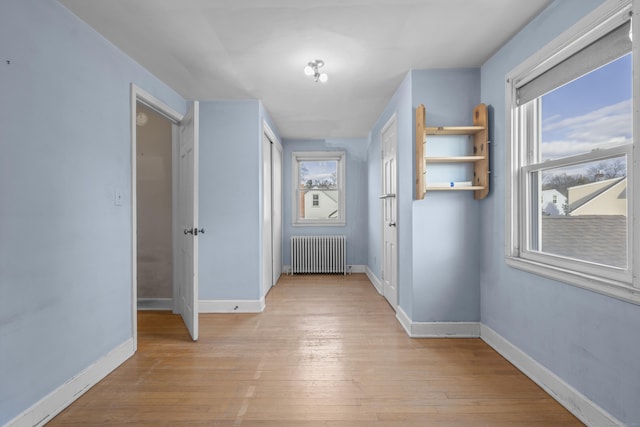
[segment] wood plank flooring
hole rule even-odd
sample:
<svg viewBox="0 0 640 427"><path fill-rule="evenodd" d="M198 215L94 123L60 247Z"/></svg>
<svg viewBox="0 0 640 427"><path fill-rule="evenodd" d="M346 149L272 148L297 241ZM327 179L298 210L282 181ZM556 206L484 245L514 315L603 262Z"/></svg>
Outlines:
<svg viewBox="0 0 640 427"><path fill-rule="evenodd" d="M303 427L478 426L569 426L582 424L552 398L479 339L410 339L398 323L392 310L363 274L347 276L283 276L267 297L265 312L260 314L200 314L200 341L192 343L180 317L166 312L139 312L138 353L50 422L50 426L81 425Z"/></svg>

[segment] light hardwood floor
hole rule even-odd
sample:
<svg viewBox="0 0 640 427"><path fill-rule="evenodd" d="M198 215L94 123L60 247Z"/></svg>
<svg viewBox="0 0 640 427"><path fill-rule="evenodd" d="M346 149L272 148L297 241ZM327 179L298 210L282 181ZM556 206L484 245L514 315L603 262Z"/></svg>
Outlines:
<svg viewBox="0 0 640 427"><path fill-rule="evenodd" d="M267 309L261 314L200 314L200 341L192 343L179 317L166 312L139 312L138 353L50 422L49 426L78 425L220 426L281 427L500 426L569 426L582 424L567 411L480 339L410 339L396 320L393 311L363 274L348 276L283 276L267 297Z"/></svg>

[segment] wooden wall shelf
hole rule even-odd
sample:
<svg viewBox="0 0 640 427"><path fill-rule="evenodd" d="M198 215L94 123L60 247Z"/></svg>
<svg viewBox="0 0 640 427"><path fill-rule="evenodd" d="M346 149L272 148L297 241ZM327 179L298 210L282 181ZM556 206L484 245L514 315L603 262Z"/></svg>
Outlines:
<svg viewBox="0 0 640 427"><path fill-rule="evenodd" d="M474 199L478 200L486 198L489 192L489 170L488 121L487 108L485 104L478 104L473 111L473 126L426 127L426 109L421 103L416 110L416 199L423 199L427 191L474 191ZM455 186L451 187L441 186L430 186L426 181L426 164L442 164L451 163L472 163L474 167L472 186ZM473 155L467 156L425 156L425 148L427 141L427 135L437 136L442 135L468 135L473 137Z"/></svg>

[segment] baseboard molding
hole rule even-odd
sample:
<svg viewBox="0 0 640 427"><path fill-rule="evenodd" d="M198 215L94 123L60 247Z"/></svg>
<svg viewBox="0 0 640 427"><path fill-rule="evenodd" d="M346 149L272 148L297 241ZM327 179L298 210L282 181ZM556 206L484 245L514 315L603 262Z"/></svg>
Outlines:
<svg viewBox="0 0 640 427"><path fill-rule="evenodd" d="M366 272L368 268L366 265L349 265L348 268L348 273L366 273Z"/></svg>
<svg viewBox="0 0 640 427"><path fill-rule="evenodd" d="M500 354L524 374L537 384L548 394L584 423L590 426L620 426L624 424L615 418L555 374L525 353L486 325L482 324L480 330L480 338Z"/></svg>
<svg viewBox="0 0 640 427"><path fill-rule="evenodd" d="M24 427L41 426L49 421L78 398L134 354L135 350L135 344L133 338L128 339L109 353L85 369L39 401L9 422L5 427Z"/></svg>
<svg viewBox="0 0 640 427"><path fill-rule="evenodd" d="M410 337L415 338L476 338L480 337L480 322L415 322L411 320L401 307L397 307L396 317Z"/></svg>
<svg viewBox="0 0 640 427"><path fill-rule="evenodd" d="M199 300L198 305L198 309L199 313L259 313L264 311L265 307L265 299L264 297L259 300Z"/></svg>
<svg viewBox="0 0 640 427"><path fill-rule="evenodd" d="M383 295L383 289L381 281L378 279L371 269L367 266L365 266L365 272L367 276L380 295Z"/></svg>
<svg viewBox="0 0 640 427"><path fill-rule="evenodd" d="M173 300L170 298L137 298L137 310L148 310L150 311L155 310L173 310Z"/></svg>
<svg viewBox="0 0 640 427"><path fill-rule="evenodd" d="M411 332L411 326L412 322L411 320L404 310L398 305L396 309L396 317L399 322L409 337L412 337Z"/></svg>

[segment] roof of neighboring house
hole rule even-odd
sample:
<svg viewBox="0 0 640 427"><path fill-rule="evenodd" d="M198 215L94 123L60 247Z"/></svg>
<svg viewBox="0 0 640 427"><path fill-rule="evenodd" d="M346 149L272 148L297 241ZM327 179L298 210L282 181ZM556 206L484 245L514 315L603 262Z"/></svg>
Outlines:
<svg viewBox="0 0 640 427"><path fill-rule="evenodd" d="M626 267L627 251L626 245L627 239L627 219L621 215L585 215L583 216L542 216L542 251L548 253L584 260L596 263L621 267Z"/></svg>
<svg viewBox="0 0 640 427"><path fill-rule="evenodd" d="M558 190L554 188L550 189L542 190L542 193L556 193L562 196L562 197L566 197Z"/></svg>
<svg viewBox="0 0 640 427"><path fill-rule="evenodd" d="M604 186L596 191L576 201L570 203L569 207L570 211L572 211L582 206L609 190L622 181L627 179L625 177L611 179L609 184ZM597 183L584 184L589 185L597 184Z"/></svg>
<svg viewBox="0 0 640 427"><path fill-rule="evenodd" d="M335 194L333 193L337 194L338 189L326 189L316 188L312 188L310 189L306 189L305 194L314 191L321 192L333 201L337 203L337 198L332 196Z"/></svg>

